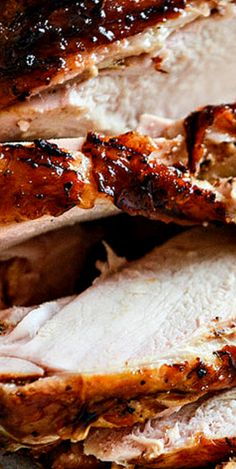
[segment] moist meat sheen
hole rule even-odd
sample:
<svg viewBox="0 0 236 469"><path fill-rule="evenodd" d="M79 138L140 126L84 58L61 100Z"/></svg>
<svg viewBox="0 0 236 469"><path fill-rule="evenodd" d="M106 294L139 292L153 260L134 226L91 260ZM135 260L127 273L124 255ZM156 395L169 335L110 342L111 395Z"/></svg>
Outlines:
<svg viewBox="0 0 236 469"><path fill-rule="evenodd" d="M67 50L66 44L62 41L63 66L57 70L48 82L44 81L42 72L35 77L41 79L38 87L30 88L29 80L34 74L36 52L29 54L23 63L27 62L27 74L23 84L30 95L24 101L19 89L18 95L12 98L14 102L0 109L0 141L25 141L37 138L75 137L86 134L90 131L104 132L108 135L118 135L137 128L142 114L149 113L171 119L182 118L194 109L209 104L220 104L224 102L235 102L235 86L236 62L232 59L236 54L236 1L224 0L200 0L187 3L184 9L179 8L177 2L175 14L168 12L168 17L161 20L155 13L151 15L157 22L150 26L150 19L139 21L137 16L141 3L137 2L133 5L132 22L136 27L148 25L141 31L120 39L107 37L107 43L102 45L97 41L89 46L90 36L86 37L87 46L77 54ZM30 39L33 48L36 40L40 48L42 39L42 54L47 53L45 60L49 69L56 57L50 55L53 48L52 27L50 22L46 27L40 27L40 39L31 30ZM17 91L16 82L21 76L15 71L8 88ZM102 18L97 27L100 35L105 32L103 24L106 19ZM111 27L117 25L120 29L122 24L117 14L116 21L110 22ZM129 5L119 2L119 15ZM21 56L27 52L28 39L21 50ZM10 61L8 59L4 74L10 71ZM68 19L64 9L59 20ZM9 43L2 54L9 55ZM128 35L131 22L123 29ZM107 8L109 2L103 2L103 9ZM78 35L83 32L75 29L73 33ZM78 2L78 12L82 7L82 2ZM63 33L62 29L57 28L58 35ZM6 90L4 97L6 103L8 99ZM160 8L160 3L156 2L155 8ZM2 41L9 35L5 32ZM14 52L15 60L20 56ZM72 7L72 1L68 6L69 11ZM168 8L173 7L169 1ZM38 17L38 23L43 22ZM93 26L88 24L87 29ZM75 19L72 26L76 25ZM91 15L87 20L91 21Z"/></svg>
<svg viewBox="0 0 236 469"><path fill-rule="evenodd" d="M2 0L0 8L1 27L0 44L0 102L3 107L17 99L22 100L29 96L33 90L48 86L55 75L62 75L73 70L83 71L85 63L90 53L95 52L100 46L104 46L138 33L159 22L164 22L170 18L178 16L187 4L187 0L141 0L137 2L133 0L112 1L92 0L81 2L74 0L53 0L49 2L45 0L23 0L19 2L14 0Z"/></svg>

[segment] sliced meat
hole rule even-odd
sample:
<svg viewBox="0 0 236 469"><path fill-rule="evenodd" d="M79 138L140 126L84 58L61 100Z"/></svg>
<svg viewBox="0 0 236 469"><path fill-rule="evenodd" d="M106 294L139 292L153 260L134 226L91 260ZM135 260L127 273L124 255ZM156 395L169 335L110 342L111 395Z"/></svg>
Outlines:
<svg viewBox="0 0 236 469"><path fill-rule="evenodd" d="M87 257L93 245L104 238L104 229L102 226L98 227L93 231L80 224L73 227L69 227L39 236L6 249L1 248L0 257L0 309L8 308L14 305L33 305L65 296L70 295L81 290L80 285L83 285L84 268L87 261Z"/></svg>
<svg viewBox="0 0 236 469"><path fill-rule="evenodd" d="M137 3L133 0L119 1L109 0L105 2L98 0L90 0L86 2L68 1L64 0L59 2L54 0L49 3L44 0L38 1L16 3L15 0L5 0L1 2L0 16L1 20L0 61L0 102L2 107L19 100L21 101L45 88L54 88L73 79L96 74L98 69L107 67L126 57L152 51L168 33L201 15L208 14L211 8L219 7L232 2L215 0L202 2L196 0L189 2L184 0L166 1L142 0Z"/></svg>
<svg viewBox="0 0 236 469"><path fill-rule="evenodd" d="M1 409L0 424L12 448L19 444L38 447L58 443L65 438L75 442L85 437L90 426L131 426L136 422L142 422L155 415L169 416L175 410L209 392L235 386L236 334L235 299L236 277L236 254L235 231L219 229L198 229L179 235L141 259L128 264L123 261L109 260L110 270L103 269L103 274L93 285L75 299L67 298L58 302L47 303L33 309L15 308L1 313L0 318L2 333L0 339L0 403Z"/></svg>
<svg viewBox="0 0 236 469"><path fill-rule="evenodd" d="M159 134L157 138L152 138L133 132L116 137L103 137L96 134L89 134L86 139L73 139L53 141L37 140L31 144L7 144L1 146L0 175L0 222L3 224L36 219L48 215L58 216L77 205L82 209L90 209L101 199L106 199L104 215L109 211L111 201L119 209L133 215L142 215L149 218L182 223L199 223L211 221L235 222L235 202L236 148L235 144L236 128L236 105L208 106L192 114L184 120L175 122L155 119L153 125L145 119L145 124L154 134L154 126L158 125Z"/></svg>
<svg viewBox="0 0 236 469"><path fill-rule="evenodd" d="M183 117L197 107L209 104L220 104L224 102L233 102L236 98L235 85L236 63L232 59L236 54L236 6L232 4L223 7L222 2L218 12L209 8L203 3L201 8L192 10L187 15L181 14L181 18L168 21L158 29L146 31L131 44L131 39L126 40L126 47L122 53L133 57L121 58L97 71L95 67L90 71L91 77L87 76L81 82L81 77L76 77L65 85L45 91L21 103L7 107L0 112L0 141L6 141L37 138L73 137L85 134L89 131L100 131L112 134L118 134L136 128L142 114L147 112L160 116L174 119ZM201 19L194 19L199 14Z"/></svg>
<svg viewBox="0 0 236 469"><path fill-rule="evenodd" d="M137 426L130 430L94 430L85 443L85 454L95 454L99 459L106 461L115 461L123 465L134 464L152 468L180 468L201 467L213 462L217 462L230 455L236 450L236 392L235 389L225 392L193 404L187 405L169 417L158 418L147 422L143 427Z"/></svg>
<svg viewBox="0 0 236 469"><path fill-rule="evenodd" d="M56 230L65 227L69 227L74 225L78 222L85 222L100 219L111 216L117 215L119 211L112 203L107 200L99 199L96 203L94 207L88 210L81 209L78 207L74 207L63 214L57 217L46 215L36 219L22 222L20 223L15 223L0 224L0 241L1 249L3 250L11 248L16 245L26 241L41 234Z"/></svg>

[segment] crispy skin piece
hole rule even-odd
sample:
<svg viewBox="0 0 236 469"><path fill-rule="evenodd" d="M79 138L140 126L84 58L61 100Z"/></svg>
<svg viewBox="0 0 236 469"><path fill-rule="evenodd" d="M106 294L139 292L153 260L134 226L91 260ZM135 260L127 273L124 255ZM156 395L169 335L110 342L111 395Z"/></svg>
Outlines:
<svg viewBox="0 0 236 469"><path fill-rule="evenodd" d="M112 196L115 204L118 208L132 215L142 215L151 218L160 218L164 221L182 221L189 220L194 222L209 221L225 221L225 209L223 204L217 200L214 192L200 187L192 178L188 169L180 166L168 166L158 161L149 162L148 156L157 149L151 143L149 138L134 133L130 133L117 138L103 139L93 134L89 134L83 148L84 154L92 156L93 166L93 176L96 181L99 192Z"/></svg>
<svg viewBox="0 0 236 469"><path fill-rule="evenodd" d="M235 204L233 186L236 174L235 161L236 109L235 105L205 107L182 122L185 128L182 132L183 146L176 152L174 137L166 137L166 152L163 159L163 153L158 146L158 139L154 139L132 132L116 137L104 137L93 134L88 135L82 146L82 153L62 149L54 143L38 140L32 145L1 145L0 174L0 222L5 223L38 218L45 214L57 216L76 205L82 208L92 208L99 197L108 197L120 209L132 215L143 215L149 218L182 223L201 223L206 221L235 222ZM221 137L227 135L230 141L217 141L213 144L209 139L211 133ZM221 178L222 167L224 172Z"/></svg>
<svg viewBox="0 0 236 469"><path fill-rule="evenodd" d="M17 100L23 100L38 90L63 81L64 76L82 73L93 64L92 54L98 53L102 47L109 46L116 41L141 32L146 28L178 16L188 4L187 0L142 0L137 3L133 0L97 0L88 0L81 2L74 0L40 0L20 0L2 0L0 7L1 34L0 39L0 105L5 106Z"/></svg>
<svg viewBox="0 0 236 469"><path fill-rule="evenodd" d="M186 118L184 124L186 131L186 142L188 153L189 170L194 174L198 174L202 163L204 162L205 152L205 139L210 129L215 129L216 131L231 135L235 138L236 132L236 104L230 104L232 105L214 106L207 106L201 110L191 114L190 116Z"/></svg>
<svg viewBox="0 0 236 469"><path fill-rule="evenodd" d="M68 210L77 204L81 205L79 200L86 189L86 185L80 176L80 174L73 166L80 161L75 162L75 157L71 154L62 150L53 144L41 140L35 142L35 144L28 147L20 145L6 145L1 148L2 154L0 165L1 220L3 223L7 222L38 218L46 214L50 214L56 216ZM87 200L87 209L90 204L89 199L93 197L91 192ZM93 186L90 182L90 191Z"/></svg>

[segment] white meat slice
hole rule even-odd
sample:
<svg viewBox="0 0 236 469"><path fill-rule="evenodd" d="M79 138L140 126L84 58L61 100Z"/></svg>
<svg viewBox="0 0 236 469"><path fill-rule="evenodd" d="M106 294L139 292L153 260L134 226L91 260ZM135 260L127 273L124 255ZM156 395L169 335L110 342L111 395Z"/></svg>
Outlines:
<svg viewBox="0 0 236 469"><path fill-rule="evenodd" d="M236 432L236 389L221 393L213 397L185 406L179 411L170 416L148 421L143 427L136 426L132 429L112 431L104 430L95 430L85 443L85 453L94 455L104 461L113 461L125 465L137 463L152 468L178 468L201 467L213 462L217 462L222 457L232 454L235 450ZM225 467L235 467L234 462Z"/></svg>
<svg viewBox="0 0 236 469"><path fill-rule="evenodd" d="M195 400L206 393L235 386L236 308L236 253L235 230L216 228L188 230L139 260L129 263L112 261L112 271L105 270L92 286L77 297L43 304L34 308L23 308L4 311L0 314L1 333L0 340L0 404L4 411L0 416L0 424L11 438L29 446L57 442L64 438L75 442L85 437L91 425L117 427L142 422L158 414L167 417L187 403ZM26 381L18 385L19 376L23 373ZM37 413L43 399L45 410L41 413ZM32 382L32 370L35 366L38 370ZM11 364L10 373L5 365L5 359Z"/></svg>
<svg viewBox="0 0 236 469"><path fill-rule="evenodd" d="M235 84L236 64L234 58L236 54L236 7L232 4L222 6L218 13L211 14L211 10L204 3L198 8L190 8L178 18L131 38L119 46L121 50L116 64L112 66L112 53L110 58L111 64L105 62L91 72L92 77L82 81L79 76L55 89L50 89L32 97L28 101L0 110L0 141L6 141L19 139L46 138L85 135L87 131L96 130L109 133L119 133L136 128L142 114L147 113L174 119L182 117L187 114L194 108L208 104L217 104L234 101L236 97Z"/></svg>

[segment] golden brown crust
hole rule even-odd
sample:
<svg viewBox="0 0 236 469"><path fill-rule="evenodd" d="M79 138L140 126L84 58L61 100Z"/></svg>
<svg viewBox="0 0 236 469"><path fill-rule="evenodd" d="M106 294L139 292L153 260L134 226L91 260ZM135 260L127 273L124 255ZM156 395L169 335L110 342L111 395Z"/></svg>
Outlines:
<svg viewBox="0 0 236 469"><path fill-rule="evenodd" d="M226 346L212 354L215 358L212 364L202 362L198 359L170 365L163 365L157 369L143 369L114 374L100 375L76 375L64 374L47 378L37 379L33 382L18 381L11 377L11 382L17 385L2 384L0 388L0 425L4 429L6 446L22 443L27 446L41 447L50 444L58 443L62 440L69 439L76 441L85 438L90 426L131 426L136 422L143 422L153 414L171 406L185 404L198 398L205 393L232 387L236 385L236 346ZM171 391L170 395L166 395L166 391Z"/></svg>
<svg viewBox="0 0 236 469"><path fill-rule="evenodd" d="M5 106L17 100L23 100L39 89L49 87L55 77L73 73L81 73L90 65L92 53L103 46L108 46L116 41L141 32L146 28L162 22L169 18L176 17L186 6L188 0L176 0L171 2L167 0L141 0L137 3L133 0L88 0L81 2L74 0L19 0L2 0L0 7L1 34L0 39L0 106Z"/></svg>
<svg viewBox="0 0 236 469"><path fill-rule="evenodd" d="M16 145L5 145L1 147L0 172L1 215L0 218L2 223L38 218L46 214L57 216L79 203L79 199L85 189L85 185L80 179L80 174L71 168L75 162L73 155L58 148L57 146L42 140L38 140L30 146ZM86 204L90 205L88 199Z"/></svg>

